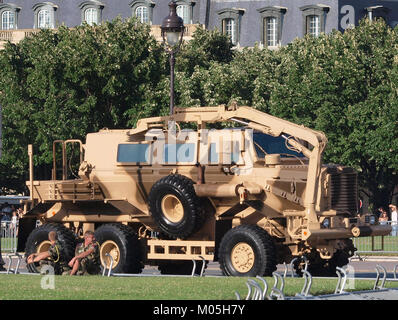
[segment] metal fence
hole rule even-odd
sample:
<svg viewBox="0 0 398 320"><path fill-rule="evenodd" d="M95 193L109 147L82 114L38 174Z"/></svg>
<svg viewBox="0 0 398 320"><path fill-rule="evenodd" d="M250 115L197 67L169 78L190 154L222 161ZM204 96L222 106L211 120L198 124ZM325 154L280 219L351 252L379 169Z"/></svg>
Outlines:
<svg viewBox="0 0 398 320"><path fill-rule="evenodd" d="M18 226L18 222L14 223L11 221L5 221L7 222L2 221L1 224L1 253L16 253L17 249L17 242Z"/></svg>
<svg viewBox="0 0 398 320"><path fill-rule="evenodd" d="M389 235L381 236L373 236L365 237L353 238L354 245L357 249L356 253L360 254L369 253L387 253L398 254L398 225L392 224L391 220L380 224L388 224L392 225L393 230Z"/></svg>
<svg viewBox="0 0 398 320"><path fill-rule="evenodd" d="M356 253L394 253L398 254L398 236L392 235L386 236L376 236L364 237L354 238L353 241L354 245L357 249Z"/></svg>

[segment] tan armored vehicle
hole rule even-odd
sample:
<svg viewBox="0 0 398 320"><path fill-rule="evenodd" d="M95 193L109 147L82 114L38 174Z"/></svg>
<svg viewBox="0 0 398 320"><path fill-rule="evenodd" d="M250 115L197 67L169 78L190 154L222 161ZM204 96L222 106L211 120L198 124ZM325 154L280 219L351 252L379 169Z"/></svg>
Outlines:
<svg viewBox="0 0 398 320"><path fill-rule="evenodd" d="M93 230L99 243L102 265L109 268L113 257L112 270L116 273L139 273L145 265L157 265L162 274L191 274L194 261L198 261L196 269L200 269L201 261L219 261L223 274L231 276L271 275L278 263L289 262L296 257L305 257L311 274L335 274L335 267L347 264L355 249L350 238L373 235L387 235L392 227L377 225L373 216L358 216L357 174L353 169L335 165L321 165L321 156L327 142L324 134L263 113L252 108L221 105L217 107L177 108L173 116L156 117L139 120L135 129L105 130L88 134L84 145L80 140L54 141L53 180L34 181L32 145L29 147L30 163L30 179L27 183L31 192L31 199L25 202L25 215L21 222L19 249L25 249L26 254L47 249L49 245L46 236L49 230L57 230L60 239L72 256L76 237L86 230ZM67 151L70 145L79 146L80 156L77 178L71 179ZM62 148L62 169L56 166L57 146ZM299 273L304 260L297 260L296 268ZM34 229L37 218L44 224ZM32 273L37 271L36 266L30 266ZM58 177L59 168L63 177Z"/></svg>

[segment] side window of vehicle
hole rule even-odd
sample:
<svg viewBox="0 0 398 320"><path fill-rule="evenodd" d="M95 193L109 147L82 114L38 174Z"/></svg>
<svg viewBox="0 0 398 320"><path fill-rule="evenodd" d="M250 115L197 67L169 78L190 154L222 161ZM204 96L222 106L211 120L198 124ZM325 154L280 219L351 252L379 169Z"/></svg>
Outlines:
<svg viewBox="0 0 398 320"><path fill-rule="evenodd" d="M207 159L209 165L226 164L244 164L244 159L242 158L241 151L243 148L241 136L242 132L239 130L221 130L210 132L209 135L208 144L204 144L200 147L206 149L201 151L201 155L207 151Z"/></svg>
<svg viewBox="0 0 398 320"><path fill-rule="evenodd" d="M146 143L134 143L136 144L128 143L124 144L119 144L117 154L117 163L136 164L150 164L151 160L150 153L150 144Z"/></svg>
<svg viewBox="0 0 398 320"><path fill-rule="evenodd" d="M164 164L171 164L175 163L184 164L190 164L195 162L195 158L196 152L195 143L179 143L175 144L164 144L163 159Z"/></svg>
<svg viewBox="0 0 398 320"><path fill-rule="evenodd" d="M218 164L219 158L217 150L217 144L215 143L210 143L209 148L208 154L208 158L209 164Z"/></svg>

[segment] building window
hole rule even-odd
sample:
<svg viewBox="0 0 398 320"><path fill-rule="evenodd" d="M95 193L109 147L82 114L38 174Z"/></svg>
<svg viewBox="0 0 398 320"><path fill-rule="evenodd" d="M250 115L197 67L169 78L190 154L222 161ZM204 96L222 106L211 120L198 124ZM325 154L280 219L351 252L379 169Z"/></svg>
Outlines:
<svg viewBox="0 0 398 320"><path fill-rule="evenodd" d="M266 20L265 24L266 26L266 42L268 47L273 47L277 46L278 43L277 38L277 19L274 17L267 17Z"/></svg>
<svg viewBox="0 0 398 320"><path fill-rule="evenodd" d="M188 24L192 24L193 16L193 7L195 3L193 1L187 0L177 0L176 5L177 3L177 9L176 7L177 13L177 15L183 19L183 21L184 25Z"/></svg>
<svg viewBox="0 0 398 320"><path fill-rule="evenodd" d="M13 4L4 4L0 3L0 17L1 21L0 24L1 30L12 30L17 29L17 19L20 8Z"/></svg>
<svg viewBox="0 0 398 320"><path fill-rule="evenodd" d="M189 6L185 5L178 5L176 9L177 15L183 19L183 23L186 24L190 24L190 17L189 10Z"/></svg>
<svg viewBox="0 0 398 320"><path fill-rule="evenodd" d="M35 19L34 28L54 28L55 26L55 11L57 10L57 6L49 2L42 2L44 3L39 3L34 6L33 8L35 15Z"/></svg>
<svg viewBox="0 0 398 320"><path fill-rule="evenodd" d="M235 20L231 18L226 18L228 19L223 19L223 33L229 36L231 40L232 44L236 44L236 25Z"/></svg>
<svg viewBox="0 0 398 320"><path fill-rule="evenodd" d="M85 20L88 25L98 24L98 17L97 10L93 8L89 8L85 10Z"/></svg>
<svg viewBox="0 0 398 320"><path fill-rule="evenodd" d="M137 0L139 1L134 1L130 3L130 7L132 8L132 15L135 17L142 23L152 24L153 8L155 4L155 3L149 0Z"/></svg>
<svg viewBox="0 0 398 320"><path fill-rule="evenodd" d="M269 7L265 7L257 10L260 14L263 22L262 25L262 41L261 41L263 45L269 48L275 48L281 46L282 33L284 16L287 11L287 8L274 6Z"/></svg>
<svg viewBox="0 0 398 320"><path fill-rule="evenodd" d="M13 12L9 11L4 11L1 16L2 18L2 30L7 30L14 29L15 21L15 17Z"/></svg>
<svg viewBox="0 0 398 320"><path fill-rule="evenodd" d="M148 7L144 6L138 6L135 11L135 15L141 23L149 23Z"/></svg>
<svg viewBox="0 0 398 320"><path fill-rule="evenodd" d="M323 32L325 32L326 18L330 8L328 6L320 5L310 5L299 8L302 11L304 24L303 25L303 33L316 37L320 35Z"/></svg>
<svg viewBox="0 0 398 320"><path fill-rule="evenodd" d="M217 12L221 21L221 27L222 33L229 36L233 45L239 45L240 37L240 25L241 17L245 11L241 9L227 8L229 9L222 9Z"/></svg>
<svg viewBox="0 0 398 320"><path fill-rule="evenodd" d="M310 15L312 16L307 16L307 29L306 33L312 36L316 37L320 35L320 17L316 15Z"/></svg>
<svg viewBox="0 0 398 320"><path fill-rule="evenodd" d="M86 1L80 4L79 7L81 11L81 15L82 23L84 22L91 26L95 24L100 24L102 19L102 10L105 6L100 2L92 0L93 1Z"/></svg>
<svg viewBox="0 0 398 320"><path fill-rule="evenodd" d="M45 9L43 9L38 12L38 23L37 27L40 28L51 28L53 27L53 23L52 23L49 10Z"/></svg>

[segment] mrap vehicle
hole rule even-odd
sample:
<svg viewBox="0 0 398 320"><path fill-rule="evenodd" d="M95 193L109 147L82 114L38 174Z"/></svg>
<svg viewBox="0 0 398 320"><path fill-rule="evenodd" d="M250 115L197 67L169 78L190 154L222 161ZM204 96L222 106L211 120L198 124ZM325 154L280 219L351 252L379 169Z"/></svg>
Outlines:
<svg viewBox="0 0 398 320"><path fill-rule="evenodd" d="M25 250L26 254L48 250L47 233L55 229L71 258L77 238L87 230L93 230L99 245L102 266L109 268L112 256L112 272L117 273L140 273L145 265L156 265L162 274L189 274L202 266L199 262L218 261L223 274L230 276L266 276L272 274L278 263L296 261L295 268L300 273L306 260L308 270L314 275L335 275L336 268L345 265L354 253L353 237L389 234L391 227L377 224L373 215L358 215L358 197L357 174L354 169L338 165L323 165L320 159L328 141L323 133L304 127L245 106L219 106L213 107L176 108L173 115L140 119L134 129L112 130L105 129L87 135L85 143L79 140L54 141L54 166L51 180L34 180L32 145L28 147L30 163L30 177L26 184L30 190L30 199L25 201L25 213L20 222L19 250ZM80 155L76 177L70 178L67 149L74 144ZM62 149L62 169L56 166L57 147ZM30 271L38 272L39 266L29 265ZM41 220L42 226L35 228L35 220ZM58 177L57 172L62 172L62 177Z"/></svg>

